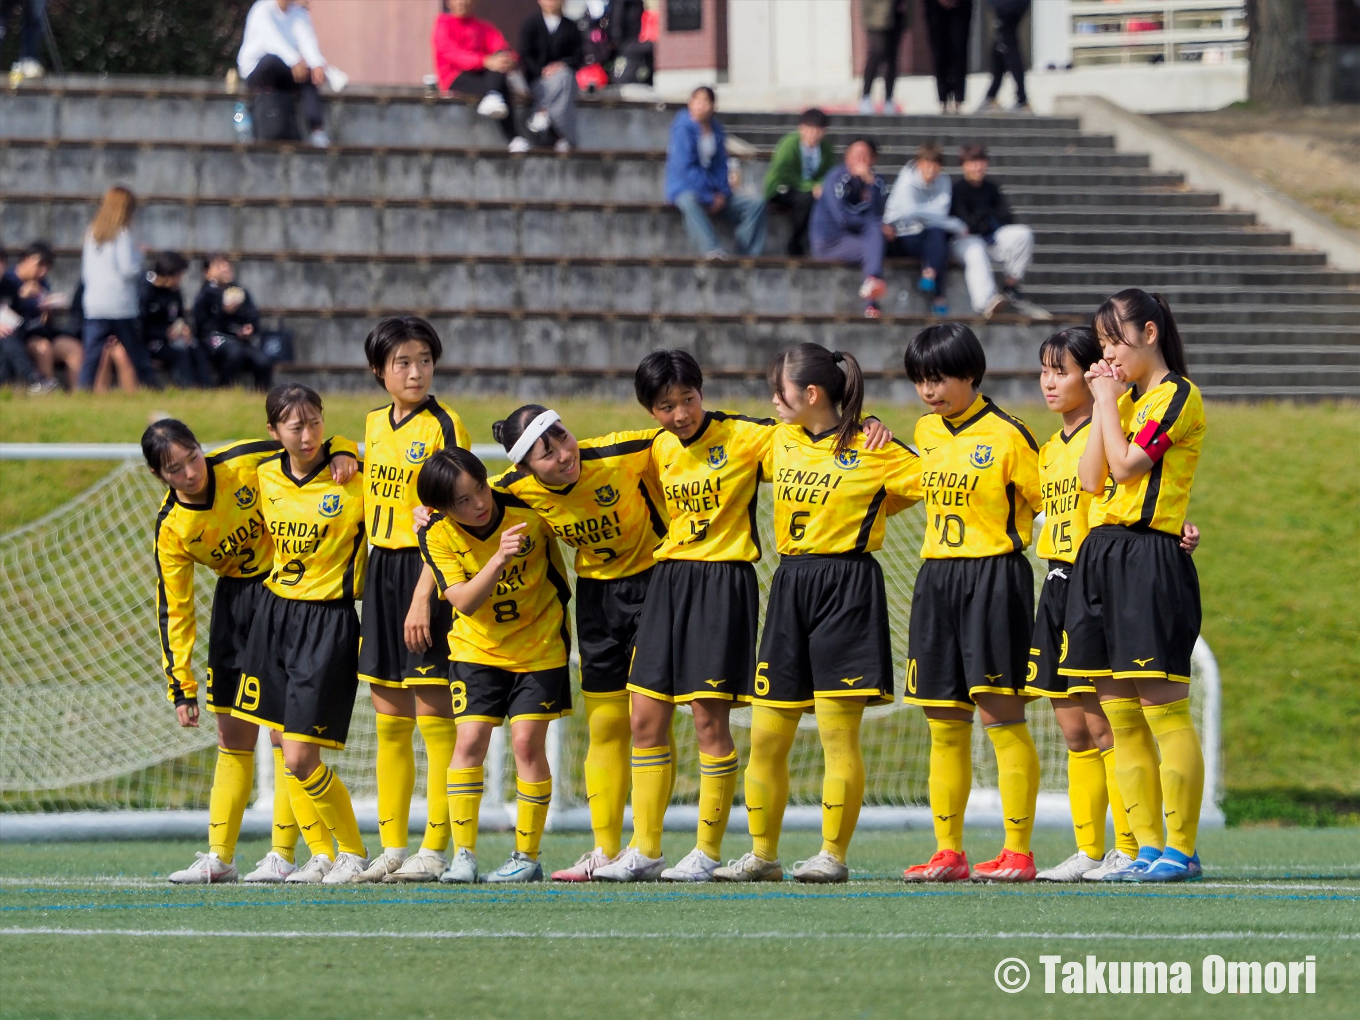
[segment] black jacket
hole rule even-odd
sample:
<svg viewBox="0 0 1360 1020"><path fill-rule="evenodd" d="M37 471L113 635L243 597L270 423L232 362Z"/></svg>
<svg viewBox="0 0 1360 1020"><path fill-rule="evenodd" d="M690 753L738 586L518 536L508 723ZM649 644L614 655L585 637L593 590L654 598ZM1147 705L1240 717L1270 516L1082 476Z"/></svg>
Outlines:
<svg viewBox="0 0 1360 1020"><path fill-rule="evenodd" d="M208 337L214 333L239 337L241 327L248 324L254 327L255 337L259 332L259 312L247 290L242 304L232 313L227 313L222 306L224 289L211 282L205 282L195 300L193 308L194 331L197 338L211 347Z"/></svg>
<svg viewBox="0 0 1360 1020"><path fill-rule="evenodd" d="M566 64L574 72L584 64L583 41L576 23L564 16L555 32L550 34L542 13L533 13L523 24L520 34L518 50L521 68L527 80L533 82L541 78L544 68L549 64L560 61Z"/></svg>
<svg viewBox="0 0 1360 1020"><path fill-rule="evenodd" d="M1011 224L1015 219L1006 199L997 185L990 178L985 178L979 186L973 186L960 176L953 181L952 192L951 215L963 221L971 234L987 237L1000 227Z"/></svg>
<svg viewBox="0 0 1360 1020"><path fill-rule="evenodd" d="M143 336L149 347L153 348L166 341L169 328L175 321L184 317L183 298L179 288L168 288L157 286L149 279L144 279L140 285L140 302Z"/></svg>

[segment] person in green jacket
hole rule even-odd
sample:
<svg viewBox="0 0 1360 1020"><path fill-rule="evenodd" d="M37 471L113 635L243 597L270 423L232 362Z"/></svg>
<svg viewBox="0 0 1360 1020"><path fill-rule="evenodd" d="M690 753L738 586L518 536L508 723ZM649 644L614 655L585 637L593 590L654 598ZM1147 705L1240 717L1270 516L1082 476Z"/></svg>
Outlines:
<svg viewBox="0 0 1360 1020"><path fill-rule="evenodd" d="M789 214L792 224L792 231L786 253L792 257L802 257L807 249L809 220L813 207L821 194L823 179L835 161L833 145L825 138L828 122L826 114L818 108L810 108L801 115L797 130L784 136L776 145L764 182L764 196L771 210Z"/></svg>

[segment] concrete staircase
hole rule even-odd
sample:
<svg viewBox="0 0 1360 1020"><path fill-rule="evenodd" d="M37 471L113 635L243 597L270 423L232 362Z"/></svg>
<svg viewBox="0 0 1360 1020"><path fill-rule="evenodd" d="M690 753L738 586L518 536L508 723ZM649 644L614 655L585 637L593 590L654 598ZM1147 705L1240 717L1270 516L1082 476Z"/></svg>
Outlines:
<svg viewBox="0 0 1360 1020"><path fill-rule="evenodd" d="M669 109L585 101L582 152L507 156L495 131L462 103L403 93L349 93L331 106L332 149L235 145L232 134L233 97L201 83L29 86L0 96L0 235L10 247L44 236L59 250L58 282L68 286L78 272L78 245L104 187L123 181L140 195L139 239L153 249L173 247L191 255L226 249L239 261L239 277L270 316L296 332L300 362L293 370L333 385L371 385L362 366L361 339L380 314L411 310L431 317L450 349L446 367L463 389L627 392L631 368L650 348L677 345L693 348L723 385L760 391L764 365L778 348L805 338L858 352L880 396L906 397L899 361L907 338L930 318L911 283L913 266L891 266L885 321L863 321L852 268L772 257L710 265L692 258L676 212L659 204ZM1150 171L1146 156L1115 151L1110 138L1080 134L1074 120L1041 117L836 117L835 141L872 133L881 147L884 176L893 175L921 140L988 143L995 173L1023 221L1035 226L1038 246L1026 293L1065 322L1087 319L1103 296L1130 284L1163 291L1184 327L1194 378L1209 396L1235 398L1360 396L1360 274L1328 270L1323 254L1290 247L1288 233L1258 227L1250 214L1221 208L1215 195L1186 189L1178 175ZM989 351L989 389L1003 399L1033 399L1037 345L1054 326L1011 316L974 324ZM768 151L794 118L772 114L728 114L728 131L757 147L744 167L748 187L759 183ZM775 217L768 252L782 253L787 227ZM949 293L956 311L968 307L957 273Z"/></svg>

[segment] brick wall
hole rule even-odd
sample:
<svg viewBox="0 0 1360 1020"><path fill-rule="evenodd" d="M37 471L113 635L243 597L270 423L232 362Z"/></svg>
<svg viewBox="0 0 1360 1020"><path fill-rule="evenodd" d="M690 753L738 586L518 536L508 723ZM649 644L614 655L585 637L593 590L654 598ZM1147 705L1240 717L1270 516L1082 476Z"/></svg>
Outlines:
<svg viewBox="0 0 1360 1020"><path fill-rule="evenodd" d="M661 71L712 68L725 72L728 63L727 0L703 0L700 31L673 32L667 31L667 17L666 0L659 0L656 7L659 17L659 34L655 49L656 70Z"/></svg>

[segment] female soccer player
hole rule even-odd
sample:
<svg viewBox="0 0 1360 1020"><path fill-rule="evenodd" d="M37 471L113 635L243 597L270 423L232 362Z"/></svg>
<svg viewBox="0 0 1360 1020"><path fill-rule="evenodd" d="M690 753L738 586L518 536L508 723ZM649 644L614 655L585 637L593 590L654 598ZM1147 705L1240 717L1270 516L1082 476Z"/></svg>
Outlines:
<svg viewBox="0 0 1360 1020"><path fill-rule="evenodd" d="M452 623L452 606L436 597L432 573L421 559L411 514L418 501L416 484L422 465L441 448L468 448L471 440L459 416L429 392L442 344L434 328L422 317L404 316L383 318L365 340L365 354L375 377L392 397L392 403L368 414L365 431L365 500L371 553L362 614L359 677L368 683L376 715L378 812L382 851L363 874L364 881L415 882L436 880L448 865L445 854L450 838L445 776L457 738L447 681L447 636ZM408 819L415 778L415 758L411 735L418 726L425 744L427 760L427 824L420 851L408 859Z"/></svg>
<svg viewBox="0 0 1360 1020"><path fill-rule="evenodd" d="M347 788L319 756L321 747L344 749L357 689L359 623L353 601L362 595L367 555L362 478L337 485L327 471L341 438L325 440L322 400L312 389L294 382L273 387L265 400L269 433L282 444L282 452L261 462L258 471L261 510L275 548L275 562L254 615L232 710L235 717L279 731L295 813L310 803L335 838L339 852L333 861L318 854L287 880L339 884L358 881L368 862Z"/></svg>
<svg viewBox="0 0 1360 1020"><path fill-rule="evenodd" d="M884 574L871 553L882 546L887 518L920 500L920 459L899 440L870 452L862 428L863 378L856 358L807 342L777 356L768 375L779 420L764 470L774 485L774 529L781 558L771 586L755 676L750 757L745 776L746 805L754 849L713 874L718 881L781 881L778 845L789 788L788 757L802 713L814 710L826 762L823 787L823 846L819 853L795 866L793 878L806 882L844 882L849 878L846 857L863 798L865 776L858 735L865 705L893 702L892 657Z"/></svg>
<svg viewBox="0 0 1360 1020"><path fill-rule="evenodd" d="M544 517L557 538L575 551L578 644L589 741L585 764L585 782L596 846L571 867L551 874L557 881L590 881L596 869L611 862L620 852L624 809L629 789L630 739L627 679L638 620L653 572L653 549L666 535L666 525L646 480L655 482L650 449L661 429L620 432L579 441L563 426L557 412L532 403L521 407L493 426L493 435L508 451L513 467L494 481L493 488L517 496Z"/></svg>
<svg viewBox="0 0 1360 1020"><path fill-rule="evenodd" d="M1024 698L1034 605L1032 569L1023 551L1031 536L1034 512L1039 508L1038 447L1028 428L978 392L987 366L978 337L963 323L947 323L922 329L908 345L904 359L907 374L931 412L919 419L914 435L922 460L922 486L928 521L912 600L905 701L924 708L931 735L929 793L938 849L928 862L906 869L906 882L955 881L971 877L962 845L963 819L971 784L971 727L974 710L979 711L997 757L1006 843L996 859L977 866L972 877L997 881L1028 881L1036 877L1030 843L1039 778L1039 759L1025 720Z"/></svg>
<svg viewBox="0 0 1360 1020"><path fill-rule="evenodd" d="M1070 582L1059 676L1092 679L1114 735L1116 777L1139 848L1138 859L1112 878L1155 882L1193 880L1202 876L1196 844L1204 775L1202 751L1192 723L1188 694L1192 653L1201 623L1200 593L1194 564L1179 540L1206 425L1201 393L1187 378L1182 341L1168 305L1161 296L1129 288L1104 301L1093 319L1104 357L1085 373L1095 400L1089 436L1078 467L1082 488L1095 496L1090 513L1091 530L1078 555Z"/></svg>
<svg viewBox="0 0 1360 1020"><path fill-rule="evenodd" d="M217 719L218 754L209 807L210 844L208 853L197 853L194 865L168 876L173 884L200 884L236 881L234 851L254 777L254 752L259 727L231 716L251 621L264 589L261 583L272 567L274 547L261 512L257 467L281 448L273 441L234 443L205 455L192 431L179 420L163 419L146 428L140 443L150 471L169 488L156 520L157 605L163 669L180 726L198 728L197 684L190 667L195 640L194 575L196 563L210 567L218 576L212 604L206 690L207 706ZM295 871L294 856L300 818L310 845L330 852L329 839L305 805L297 819L290 803L282 752L275 742L275 783L271 850L245 878L245 882L282 882ZM345 484L357 471L357 459L352 455L335 457L330 469L337 484Z"/></svg>
<svg viewBox="0 0 1360 1020"><path fill-rule="evenodd" d="M464 449L444 449L428 460L417 481L421 502L437 511L420 533L420 549L441 594L457 610L448 639L452 704L459 731L456 749L446 776L455 853L440 882L469 884L479 880L475 855L485 758L492 731L508 718L517 772L516 850L485 882L531 882L543 879L539 847L551 797L552 781L546 754L546 737L550 721L572 713L568 662L570 636L566 607L571 597L565 569L548 523L518 498L489 486L486 469L479 459Z"/></svg>

